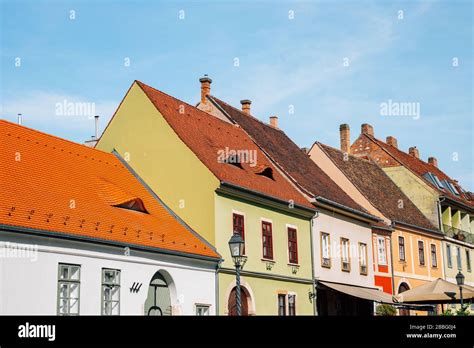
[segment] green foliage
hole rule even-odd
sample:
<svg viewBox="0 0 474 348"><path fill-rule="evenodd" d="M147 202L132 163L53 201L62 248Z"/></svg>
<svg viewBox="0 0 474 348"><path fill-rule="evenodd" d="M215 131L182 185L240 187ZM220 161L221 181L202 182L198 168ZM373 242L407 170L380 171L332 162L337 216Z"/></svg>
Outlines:
<svg viewBox="0 0 474 348"><path fill-rule="evenodd" d="M394 306L387 304L381 304L377 306L376 311L376 315L379 316L395 316L396 314L396 309Z"/></svg>

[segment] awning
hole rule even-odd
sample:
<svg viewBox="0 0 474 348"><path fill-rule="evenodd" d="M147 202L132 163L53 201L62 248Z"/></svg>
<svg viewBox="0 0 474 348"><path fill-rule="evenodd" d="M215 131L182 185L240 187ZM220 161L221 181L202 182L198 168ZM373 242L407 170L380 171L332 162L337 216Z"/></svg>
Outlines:
<svg viewBox="0 0 474 348"><path fill-rule="evenodd" d="M363 287L344 284L328 282L324 281L319 281L318 283L337 291L345 294L363 299L384 303L393 304L392 296L377 289L373 288Z"/></svg>
<svg viewBox="0 0 474 348"><path fill-rule="evenodd" d="M408 303L460 303L460 293L458 285L447 281L443 279L439 278L431 282L427 283L406 291L398 295L396 298L399 302ZM463 298L467 301L474 298L474 288L463 284L462 288Z"/></svg>

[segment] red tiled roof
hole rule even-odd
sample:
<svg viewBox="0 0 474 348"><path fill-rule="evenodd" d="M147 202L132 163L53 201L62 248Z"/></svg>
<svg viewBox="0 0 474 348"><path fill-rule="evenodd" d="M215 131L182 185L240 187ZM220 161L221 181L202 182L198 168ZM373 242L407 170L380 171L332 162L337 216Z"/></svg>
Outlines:
<svg viewBox="0 0 474 348"><path fill-rule="evenodd" d="M276 163L280 166L302 187L316 197L320 196L332 201L353 209L366 213L365 209L360 206L355 202L315 163L282 131L264 123L252 116L248 115L217 98L213 96L209 98L226 112L231 119L238 124L251 136L253 140L263 148Z"/></svg>
<svg viewBox="0 0 474 348"><path fill-rule="evenodd" d="M401 164L416 174L441 194L461 203L474 208L474 202L467 200L463 195L457 196L446 189L442 190L425 178L423 175L429 172L433 173L441 180L446 180L450 182L455 186L459 188L461 186L457 183L437 167L411 155L402 151L397 148L365 133L363 134L374 143L382 148L393 158Z"/></svg>
<svg viewBox="0 0 474 348"><path fill-rule="evenodd" d="M60 235L78 236L96 240L117 242L125 246L139 246L216 258L220 258L213 247L203 240L187 227L142 184L115 155L97 150L50 135L5 121L0 119L0 224L8 226L44 231ZM140 200L148 213L134 211L114 206L132 200Z"/></svg>
<svg viewBox="0 0 474 348"><path fill-rule="evenodd" d="M223 121L184 102L168 95L141 82L137 81L138 84L178 136L194 153L207 168L222 182L226 182L246 188L287 202L291 200L295 203L308 208L314 208L308 200L284 177L276 169L265 155L239 126ZM219 153L225 149L245 152L256 157L256 163L241 163L241 167L219 161ZM257 175L255 169L262 167L270 167L273 171L273 180L263 175Z"/></svg>
<svg viewBox="0 0 474 348"><path fill-rule="evenodd" d="M345 175L373 206L374 206L386 217L394 221L398 221L428 229L437 230L431 223L412 202L396 185L377 164L368 160L350 155L346 156L339 150L318 142L314 144L320 147L332 161Z"/></svg>

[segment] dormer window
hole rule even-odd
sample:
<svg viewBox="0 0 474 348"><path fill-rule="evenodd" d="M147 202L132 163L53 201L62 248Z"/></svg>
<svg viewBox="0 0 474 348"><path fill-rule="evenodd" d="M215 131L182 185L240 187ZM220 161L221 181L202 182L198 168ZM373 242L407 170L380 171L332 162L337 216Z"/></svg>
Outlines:
<svg viewBox="0 0 474 348"><path fill-rule="evenodd" d="M444 188L441 182L436 175L430 172L428 172L423 175L426 179L427 179L439 189L442 190L444 190Z"/></svg>
<svg viewBox="0 0 474 348"><path fill-rule="evenodd" d="M441 181L443 182L442 183L445 188L452 193L457 196L459 196L459 193L452 183L445 179Z"/></svg>
<svg viewBox="0 0 474 348"><path fill-rule="evenodd" d="M113 206L115 207L130 210L131 210L143 213L148 214L148 212L145 207L143 201L139 198L134 198L132 199L127 201Z"/></svg>
<svg viewBox="0 0 474 348"><path fill-rule="evenodd" d="M224 163L226 163L232 165L241 169L243 169L241 162L241 159L239 155L230 155L225 159Z"/></svg>
<svg viewBox="0 0 474 348"><path fill-rule="evenodd" d="M273 169L269 167L265 167L256 173L258 175L264 176L270 179L274 180L273 173Z"/></svg>

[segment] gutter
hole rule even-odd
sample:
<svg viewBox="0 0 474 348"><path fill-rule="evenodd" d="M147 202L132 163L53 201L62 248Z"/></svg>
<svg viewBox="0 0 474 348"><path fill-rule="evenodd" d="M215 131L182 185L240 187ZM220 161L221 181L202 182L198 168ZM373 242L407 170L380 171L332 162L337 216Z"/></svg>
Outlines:
<svg viewBox="0 0 474 348"><path fill-rule="evenodd" d="M393 220L392 223L393 226L397 225L405 226L417 229L425 232L432 233L439 235L441 237L445 235L441 232L443 231L435 230L434 230L426 228L411 224L395 220Z"/></svg>
<svg viewBox="0 0 474 348"><path fill-rule="evenodd" d="M225 187L233 188L243 192L247 193L266 199L270 200L274 202L282 204L286 206L288 206L288 201L272 196L267 195L257 191L242 187L243 186L236 185L225 181L221 181L221 185ZM306 207L296 203L294 203L294 207L305 211L314 214L317 210L312 208Z"/></svg>
<svg viewBox="0 0 474 348"><path fill-rule="evenodd" d="M373 215L366 213L360 211L346 206L336 202L330 200L320 196L316 196L318 197L315 197L315 202L325 204L346 211L363 218L373 221L381 221L383 220Z"/></svg>
<svg viewBox="0 0 474 348"><path fill-rule="evenodd" d="M128 247L132 249L169 255L202 260L216 263L220 262L221 258L206 256L195 254L186 253L179 251L145 246L136 244L132 244L115 241L80 235L71 234L63 232L57 232L10 225L0 224L0 229L9 232L15 232L28 233L33 235L51 237L61 239L71 240L85 242L90 242L105 245L120 247Z"/></svg>

